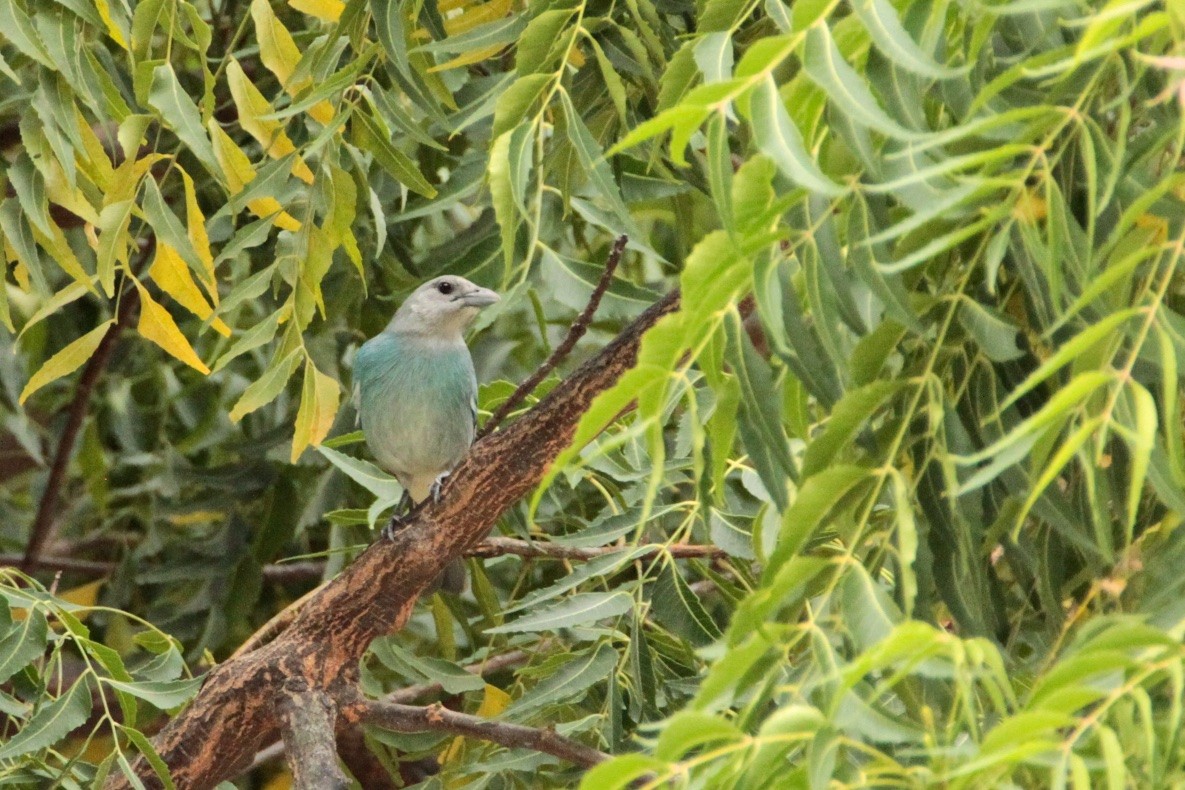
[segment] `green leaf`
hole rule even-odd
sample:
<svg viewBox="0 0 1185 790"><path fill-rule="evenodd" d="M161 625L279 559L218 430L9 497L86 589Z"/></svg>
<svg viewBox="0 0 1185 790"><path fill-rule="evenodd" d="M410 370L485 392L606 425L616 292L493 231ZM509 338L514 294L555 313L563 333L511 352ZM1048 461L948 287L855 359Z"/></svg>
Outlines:
<svg viewBox="0 0 1185 790"><path fill-rule="evenodd" d="M517 79L498 96L495 107L492 134L495 138L519 124L528 117L528 112L552 80L552 74L528 74Z"/></svg>
<svg viewBox="0 0 1185 790"><path fill-rule="evenodd" d="M720 630L704 608L673 562L668 560L665 564L654 590L651 603L654 616L671 630L687 639L694 645L701 646L711 643L721 635Z"/></svg>
<svg viewBox="0 0 1185 790"><path fill-rule="evenodd" d="M767 490L780 511L784 511L788 503L787 484L797 478L798 473L789 451L789 441L781 422L780 392L774 381L770 366L755 350L736 312L730 312L726 321L728 340L727 360L740 386L740 401L738 425L743 443Z"/></svg>
<svg viewBox="0 0 1185 790"><path fill-rule="evenodd" d="M838 110L846 114L855 122L894 138L906 140L917 139L924 136L906 128L889 116L877 102L868 86L841 54L826 24L819 23L807 30L802 58L806 72L815 83L825 91Z"/></svg>
<svg viewBox="0 0 1185 790"><path fill-rule="evenodd" d="M228 417L236 423L246 415L273 401L284 389L288 381L304 357L301 349L297 348L282 357L277 354L262 375L245 390L232 409Z"/></svg>
<svg viewBox="0 0 1185 790"><path fill-rule="evenodd" d="M211 143L205 133L201 112L190 97L190 93L182 87L171 64L166 63L153 68L147 103L195 156L213 173L219 172Z"/></svg>
<svg viewBox="0 0 1185 790"><path fill-rule="evenodd" d="M800 186L827 196L841 195L844 189L827 177L807 151L800 132L788 115L779 95L773 75L768 75L752 92L748 105L754 136L760 150L772 159L786 176Z"/></svg>
<svg viewBox="0 0 1185 790"><path fill-rule="evenodd" d="M500 626L484 629L487 634L547 631L587 624L611 617L615 617L633 609L633 598L623 590L609 593L578 593L558 603Z"/></svg>
<svg viewBox="0 0 1185 790"><path fill-rule="evenodd" d="M48 624L45 616L39 608L28 610L24 619L13 623L6 603L0 602L5 616L0 618L7 626L4 634L0 641L0 683L6 682L15 674L36 659L42 656L46 648L48 633Z"/></svg>
<svg viewBox="0 0 1185 790"><path fill-rule="evenodd" d="M30 378L20 394L18 401L22 406L29 396L46 385L73 372L92 357L114 322L113 318L109 319L73 341L44 362Z"/></svg>
<svg viewBox="0 0 1185 790"><path fill-rule="evenodd" d="M8 760L46 748L60 741L75 729L85 723L91 712L92 695L85 675L59 697L38 710L19 731L9 737L6 743L0 746L0 760Z"/></svg>
<svg viewBox="0 0 1185 790"><path fill-rule="evenodd" d="M945 79L963 74L966 69L952 69L939 64L916 44L906 31L892 4L886 0L856 0L849 5L867 30L874 43L886 56L900 67L924 77L935 79Z"/></svg>
<svg viewBox="0 0 1185 790"><path fill-rule="evenodd" d="M184 678L170 681L149 681L129 682L112 679L103 679L103 684L143 700L162 710L171 710L184 704L194 697L204 680L203 678Z"/></svg>
<svg viewBox="0 0 1185 790"><path fill-rule="evenodd" d="M453 662L430 656L416 655L399 644L396 639L388 637L376 641L372 648L375 656L389 668L403 674L412 682L429 682L438 683L447 694L459 694L469 691L476 691L485 688L485 680L478 674L469 672Z"/></svg>
<svg viewBox="0 0 1185 790"><path fill-rule="evenodd" d="M600 643L594 650L566 657L559 670L545 677L521 697L512 702L505 712L509 716L521 717L546 706L573 699L587 691L591 687L605 680L616 668L619 661L617 651L608 643ZM628 595L621 594L628 599Z"/></svg>
<svg viewBox="0 0 1185 790"><path fill-rule="evenodd" d="M887 400L903 388L904 382L892 380L882 380L851 390L833 407L822 432L808 443L803 458L803 478L808 478L825 470L832 465L836 456L858 431L883 405Z"/></svg>
<svg viewBox="0 0 1185 790"><path fill-rule="evenodd" d="M362 106L356 106L351 115L352 142L372 154L376 162L398 181L417 193L429 198L435 197L437 191L423 176L412 159L392 144L389 134L375 118Z"/></svg>
<svg viewBox="0 0 1185 790"><path fill-rule="evenodd" d="M634 786L635 782L651 774L659 774L667 767L667 763L645 754L632 753L615 757L594 767L584 774L580 786L581 790L620 790Z"/></svg>
<svg viewBox="0 0 1185 790"><path fill-rule="evenodd" d="M606 578L648 551L648 547L638 546L608 553L582 563L571 572L564 575L552 585L531 591L518 601L503 608L501 613L508 614L539 605L558 597L592 579Z"/></svg>
<svg viewBox="0 0 1185 790"><path fill-rule="evenodd" d="M1026 377L1024 381L1013 390L999 408L1001 412L1025 395L1066 365L1085 354L1092 346L1105 341L1112 342L1116 339L1116 330L1132 318L1143 314L1143 309L1136 307L1114 313L1092 324L1064 343L1035 370Z"/></svg>
<svg viewBox="0 0 1185 790"><path fill-rule="evenodd" d="M768 582L772 580L782 565L794 555L848 493L870 477L869 470L857 466L842 465L829 468L804 481L794 501L784 515L776 549L770 557L762 577Z"/></svg>
<svg viewBox="0 0 1185 790"><path fill-rule="evenodd" d="M552 66L552 55L564 29L575 13L576 8L557 8L546 10L532 18L518 38L515 62L517 73L521 76L549 70Z"/></svg>
<svg viewBox="0 0 1185 790"><path fill-rule="evenodd" d="M1019 327L994 310L971 299L965 299L961 302L958 314L959 321L975 339L977 344L988 358L997 362L1006 362L1023 356L1024 352L1017 343L1020 332Z"/></svg>
<svg viewBox="0 0 1185 790"><path fill-rule="evenodd" d="M379 499L393 503L401 498L403 490L396 479L369 462L342 454L324 445L316 448L319 453L345 474Z"/></svg>
<svg viewBox="0 0 1185 790"><path fill-rule="evenodd" d="M679 760L698 747L714 743L728 743L742 741L746 736L734 724L709 713L692 710L683 710L662 724L662 729L654 749L654 756L661 760Z"/></svg>

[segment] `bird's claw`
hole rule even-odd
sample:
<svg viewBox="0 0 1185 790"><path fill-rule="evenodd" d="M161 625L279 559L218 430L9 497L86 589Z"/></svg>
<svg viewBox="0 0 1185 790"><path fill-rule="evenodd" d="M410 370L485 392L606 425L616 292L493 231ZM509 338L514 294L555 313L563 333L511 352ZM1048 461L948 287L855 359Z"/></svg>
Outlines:
<svg viewBox="0 0 1185 790"><path fill-rule="evenodd" d="M407 518L403 515L396 514L392 516L388 522L381 531L381 537L388 541L394 541L396 535L407 525Z"/></svg>
<svg viewBox="0 0 1185 790"><path fill-rule="evenodd" d="M430 494L434 504L438 504L441 498L441 491L446 479L451 473L446 471L437 476L430 487Z"/></svg>

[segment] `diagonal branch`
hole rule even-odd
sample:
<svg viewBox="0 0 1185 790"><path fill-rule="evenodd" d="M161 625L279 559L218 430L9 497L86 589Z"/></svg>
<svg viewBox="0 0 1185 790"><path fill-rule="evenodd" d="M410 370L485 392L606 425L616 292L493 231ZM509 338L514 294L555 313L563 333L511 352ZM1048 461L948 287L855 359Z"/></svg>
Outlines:
<svg viewBox="0 0 1185 790"><path fill-rule="evenodd" d="M374 638L401 628L411 616L416 600L448 563L480 543L499 517L540 482L549 467L571 441L581 418L595 400L635 364L641 338L657 321L679 308L679 291L673 291L642 313L611 342L524 415L504 429L480 439L448 479L439 502L428 502L393 539L372 544L341 574L311 597L295 621L273 641L211 670L198 696L159 733L154 744L179 788L207 788L242 771L260 747L279 735L275 700L285 680L301 677L313 688L333 690L358 679L358 662ZM133 765L139 779L153 784L153 770L142 760ZM109 787L129 787L124 777L112 777Z"/></svg>
<svg viewBox="0 0 1185 790"><path fill-rule="evenodd" d="M111 324L80 375L54 455L46 485L40 498L20 567L23 572L30 573L38 564L40 553L52 536L57 505L77 439L90 406L92 393L114 352L120 334L131 322L140 302L138 289L133 288L123 289L115 323ZM142 247L135 268L140 271L155 249L155 235L150 235Z"/></svg>
<svg viewBox="0 0 1185 790"><path fill-rule="evenodd" d="M510 748L525 748L549 754L585 768L590 768L607 759L610 755L561 735L552 730L535 728L483 718L450 710L438 704L422 707L360 699L351 706L362 721L397 732L410 733L428 731L442 732L489 741Z"/></svg>
<svg viewBox="0 0 1185 790"><path fill-rule="evenodd" d="M571 351L587 331L593 316L610 284L622 257L628 240L628 236L622 235L617 238L612 247L600 279L584 309L571 326L567 335L563 341L534 373L518 386L515 390L492 414L478 434L478 438L484 437L495 430L498 426L546 377Z"/></svg>

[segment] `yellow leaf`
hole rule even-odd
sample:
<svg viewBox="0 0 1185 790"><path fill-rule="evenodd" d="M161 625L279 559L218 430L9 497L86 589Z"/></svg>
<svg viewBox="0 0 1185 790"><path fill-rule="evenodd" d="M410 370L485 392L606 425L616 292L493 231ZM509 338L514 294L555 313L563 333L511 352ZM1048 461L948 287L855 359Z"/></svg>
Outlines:
<svg viewBox="0 0 1185 790"><path fill-rule="evenodd" d="M241 191L257 176L247 156L220 127L215 121L211 120L209 127L216 159L226 179L229 191L233 195ZM297 232L301 226L297 220L284 211L279 201L273 197L265 196L248 201L247 206L253 213L262 218L274 216L276 225L286 230Z"/></svg>
<svg viewBox="0 0 1185 790"><path fill-rule="evenodd" d="M512 0L493 0L489 2L471 7L459 15L444 20L445 31L450 36L458 35L486 23L494 21L507 15L511 11Z"/></svg>
<svg viewBox="0 0 1185 790"><path fill-rule="evenodd" d="M27 265L23 261L17 260L16 264L13 269L13 275L18 285L24 292L29 293L31 289L30 276Z"/></svg>
<svg viewBox="0 0 1185 790"><path fill-rule="evenodd" d="M320 445L332 427L339 406L340 388L336 380L318 370L311 360L306 359L301 402L296 420L291 457L292 464L296 462L306 447Z"/></svg>
<svg viewBox="0 0 1185 790"><path fill-rule="evenodd" d="M217 306L219 300L216 281L215 267L205 223L205 217L197 202L193 180L185 170L179 167L184 183L186 199L187 233L190 240L203 266L205 276L203 283L214 305Z"/></svg>
<svg viewBox="0 0 1185 790"><path fill-rule="evenodd" d="M98 213L79 186L70 184L61 165L53 158L41 158L38 163L45 180L46 195L50 202L62 206L85 221L94 224L98 223ZM110 187L114 171L110 166L109 161L104 159L108 166L105 180L95 179L95 183L104 192ZM105 156L97 139L91 132L90 136L100 148L98 155ZM89 126L79 124L80 128L90 132Z"/></svg>
<svg viewBox="0 0 1185 790"><path fill-rule="evenodd" d="M1152 231L1152 237L1150 242L1154 244L1162 244L1167 240L1169 228L1168 221L1159 216L1149 213L1145 213L1138 216L1135 221L1136 227Z"/></svg>
<svg viewBox="0 0 1185 790"><path fill-rule="evenodd" d="M437 72L472 64L485 60L505 49L505 45L493 45L486 47L477 49L460 55L444 63L435 66L429 69L429 72Z"/></svg>
<svg viewBox="0 0 1185 790"><path fill-rule="evenodd" d="M189 268L176 250L165 242L158 242L155 258L148 272L149 275L163 291L188 310L204 320L213 313L213 309L206 300L191 275ZM210 324L216 331L225 336L230 336L231 330L221 319L217 318Z"/></svg>
<svg viewBox="0 0 1185 790"><path fill-rule="evenodd" d="M1018 220L1027 224L1035 224L1046 217L1048 212L1048 207L1044 198L1035 191L1027 189L1022 192L1013 209L1012 216Z"/></svg>
<svg viewBox="0 0 1185 790"><path fill-rule="evenodd" d="M197 355L166 309L154 300L143 286L136 280L136 284L141 300L141 309L138 330L142 336L158 345L170 354L204 374L209 374L209 369Z"/></svg>
<svg viewBox="0 0 1185 790"><path fill-rule="evenodd" d="M295 98L304 90L313 84L312 78L307 76L299 80L293 80L292 76L301 60L301 53L288 30L277 18L266 0L253 0L251 10L252 16L257 33L261 59L266 67L275 75L287 93ZM334 116L333 106L322 100L308 110L308 114L322 124L327 124Z"/></svg>
<svg viewBox="0 0 1185 790"><path fill-rule="evenodd" d="M344 3L339 0L289 0L289 5L293 8L304 13L314 16L326 22L337 22L344 8Z"/></svg>
<svg viewBox="0 0 1185 790"><path fill-rule="evenodd" d="M105 583L105 579L99 579L59 593L58 598L81 607L92 607L97 604L99 591Z"/></svg>
<svg viewBox="0 0 1185 790"><path fill-rule="evenodd" d="M110 37L125 50L130 50L126 38L121 30L112 17L109 4L107 0L96 0L95 5Z"/></svg>
<svg viewBox="0 0 1185 790"><path fill-rule="evenodd" d="M91 357L114 320L108 320L69 344L46 361L32 376L21 393L18 400L22 405L31 394L47 384L73 372Z"/></svg>
<svg viewBox="0 0 1185 790"><path fill-rule="evenodd" d="M89 122L80 111L76 108L77 126L85 151L85 157L78 155L78 165L101 191L106 191L114 174L114 170L107 150ZM113 144L114 125L98 126L98 128L107 130L109 139ZM60 168L56 160L49 158L48 162Z"/></svg>
<svg viewBox="0 0 1185 790"><path fill-rule="evenodd" d="M281 85L287 85L301 58L300 52L289 32L276 17L267 0L252 0L251 13L260 50L260 57L264 64L278 79Z"/></svg>
<svg viewBox="0 0 1185 790"><path fill-rule="evenodd" d="M166 517L169 523L179 526L186 526L221 521L227 517L225 511L200 510L187 513L168 516Z"/></svg>
<svg viewBox="0 0 1185 790"><path fill-rule="evenodd" d="M486 718L492 718L502 713L509 705L512 700L510 695L493 685L486 684L483 699L475 715Z"/></svg>
<svg viewBox="0 0 1185 790"><path fill-rule="evenodd" d="M482 701L474 715L484 718L492 718L498 715L507 708L511 701L511 697L507 693L492 685L486 683ZM439 762L444 765L460 759L464 741L463 736L458 736L451 741L449 745L440 755Z"/></svg>
<svg viewBox="0 0 1185 790"><path fill-rule="evenodd" d="M268 155L274 158L281 158L295 151L295 146L284 131L281 122L262 119L273 111L271 104L246 76L238 62L232 58L227 68L228 85L239 113L240 126L264 146ZM309 185L314 179L312 172L298 155L293 161L292 174Z"/></svg>

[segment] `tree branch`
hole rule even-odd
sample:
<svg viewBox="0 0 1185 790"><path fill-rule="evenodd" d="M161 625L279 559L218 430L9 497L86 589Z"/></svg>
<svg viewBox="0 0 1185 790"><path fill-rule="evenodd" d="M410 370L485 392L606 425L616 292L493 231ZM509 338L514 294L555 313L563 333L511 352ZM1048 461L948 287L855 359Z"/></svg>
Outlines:
<svg viewBox="0 0 1185 790"><path fill-rule="evenodd" d="M531 653L521 650L515 650L464 666L464 670L472 674L485 677L523 664L533 655L537 655L547 650L551 643L550 639L542 639L533 646ZM407 704L443 691L442 686L438 681L404 687L389 694L385 697L386 702ZM278 741L256 754L251 765L244 773L282 755L285 747L283 741ZM339 731L339 749L343 737Z"/></svg>
<svg viewBox="0 0 1185 790"><path fill-rule="evenodd" d="M335 702L326 691L304 688L302 683L287 683L278 707L282 721L283 741L286 747L293 778L293 787L297 790L346 790L352 785L339 766L335 744L337 711Z"/></svg>
<svg viewBox="0 0 1185 790"><path fill-rule="evenodd" d="M138 290L134 287L121 290L121 298L115 321L104 334L94 353L84 366L68 409L66 421L51 463L50 471L31 526L25 551L19 567L27 573L37 566L40 553L52 536L56 508L77 438L89 408L93 390L111 358L121 332L131 321L140 301ZM139 254L135 268L140 271L155 250L155 235L149 235Z"/></svg>
<svg viewBox="0 0 1185 790"><path fill-rule="evenodd" d="M274 641L213 669L192 704L175 717L154 740L178 788L207 788L242 771L260 747L276 738L279 728L273 700L286 678L303 677L311 688L332 689L357 678L359 661L374 638L400 628L409 620L417 598L448 563L476 545L485 537L501 514L540 483L550 464L570 444L581 417L597 397L634 365L643 333L679 306L679 292L674 290L641 314L612 341L523 416L504 429L480 439L449 477L439 502L428 502L392 540L381 540L370 546L341 574L314 594L295 619ZM135 769L140 780L155 785L153 770L144 761L136 761ZM108 786L128 787L127 779L113 776Z"/></svg>
<svg viewBox="0 0 1185 790"><path fill-rule="evenodd" d="M605 267L600 279L584 309L570 328L564 340L527 380L521 383L515 390L492 414L478 434L479 439L494 431L510 412L522 402L571 351L579 340L585 334L593 316L610 284L624 252L628 239L627 235L621 235L616 240L606 261Z"/></svg>
<svg viewBox="0 0 1185 790"><path fill-rule="evenodd" d="M585 768L590 768L607 759L610 755L563 736L551 730L535 728L483 718L450 710L439 704L422 707L370 700L359 700L350 705L363 722L397 732L412 733L426 731L445 732L492 742L510 748L524 748L549 754Z"/></svg>

